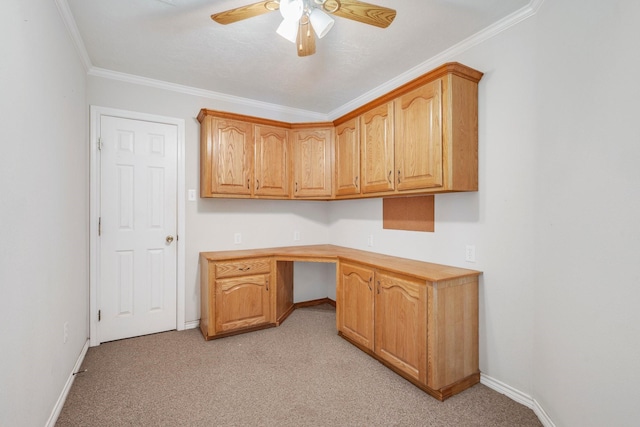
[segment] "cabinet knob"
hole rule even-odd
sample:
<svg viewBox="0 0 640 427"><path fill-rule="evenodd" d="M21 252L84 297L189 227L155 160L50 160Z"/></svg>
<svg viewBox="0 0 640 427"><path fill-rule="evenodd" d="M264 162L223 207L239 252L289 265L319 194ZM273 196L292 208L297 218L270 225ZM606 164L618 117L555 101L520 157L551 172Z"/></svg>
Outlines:
<svg viewBox="0 0 640 427"><path fill-rule="evenodd" d="M166 240L165 238L167 244L171 244L173 242L174 238L174 237L170 235L166 237Z"/></svg>

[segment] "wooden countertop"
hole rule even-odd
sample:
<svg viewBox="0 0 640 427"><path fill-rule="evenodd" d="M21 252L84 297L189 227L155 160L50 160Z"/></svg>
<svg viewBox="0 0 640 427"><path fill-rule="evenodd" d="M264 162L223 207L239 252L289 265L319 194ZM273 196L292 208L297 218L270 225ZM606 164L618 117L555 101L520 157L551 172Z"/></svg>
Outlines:
<svg viewBox="0 0 640 427"><path fill-rule="evenodd" d="M258 257L273 257L278 261L326 262L351 261L370 266L432 282L481 275L479 271L408 259L332 245L309 245L307 246L295 246L240 250L207 252L200 252L201 258L210 261L227 261Z"/></svg>

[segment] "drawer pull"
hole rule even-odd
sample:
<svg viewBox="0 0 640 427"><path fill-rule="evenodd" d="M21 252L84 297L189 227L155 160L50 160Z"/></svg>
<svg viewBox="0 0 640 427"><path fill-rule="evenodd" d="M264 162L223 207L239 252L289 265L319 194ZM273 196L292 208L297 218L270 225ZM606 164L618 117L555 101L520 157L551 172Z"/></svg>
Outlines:
<svg viewBox="0 0 640 427"><path fill-rule="evenodd" d="M250 267L239 267L238 269L241 271L246 272L244 271L248 271L252 268Z"/></svg>

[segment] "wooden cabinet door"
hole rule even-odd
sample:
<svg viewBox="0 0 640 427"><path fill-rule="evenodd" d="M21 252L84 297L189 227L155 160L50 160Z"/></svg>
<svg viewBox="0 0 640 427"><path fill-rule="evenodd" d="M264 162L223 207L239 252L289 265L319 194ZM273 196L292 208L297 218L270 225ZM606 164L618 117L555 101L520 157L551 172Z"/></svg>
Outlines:
<svg viewBox="0 0 640 427"><path fill-rule="evenodd" d="M442 85L441 80L436 80L400 97L395 100L395 138L396 186L397 190L403 190L439 187L443 185L443 148L441 99Z"/></svg>
<svg viewBox="0 0 640 427"><path fill-rule="evenodd" d="M422 283L385 272L376 272L375 281L376 286L375 303L375 353L382 359L400 371L423 384L426 383L427 362L426 309L426 286Z"/></svg>
<svg viewBox="0 0 640 427"><path fill-rule="evenodd" d="M394 132L393 103L391 102L366 112L360 118L362 173L362 193L370 193L394 190Z"/></svg>
<svg viewBox="0 0 640 427"><path fill-rule="evenodd" d="M211 127L212 141L212 156L205 161L209 163L211 193L218 194L251 195L250 187L253 152L253 125L249 123L240 121L218 118L213 118Z"/></svg>
<svg viewBox="0 0 640 427"><path fill-rule="evenodd" d="M293 130L294 171L294 196L299 198L310 197L326 198L331 197L332 189L332 159L331 155L332 147L331 141L332 137L332 129L328 128Z"/></svg>
<svg viewBox="0 0 640 427"><path fill-rule="evenodd" d="M245 328L262 325L271 322L270 307L269 274L262 274L217 280L215 287L215 333L229 332Z"/></svg>
<svg viewBox="0 0 640 427"><path fill-rule="evenodd" d="M373 284L374 271L366 267L341 262L337 298L337 322L338 330L346 337L366 348L372 350L374 349L374 299Z"/></svg>
<svg viewBox="0 0 640 427"><path fill-rule="evenodd" d="M336 127L335 155L336 175L336 195L351 195L360 193L360 151L359 128L359 120L355 118Z"/></svg>
<svg viewBox="0 0 640 427"><path fill-rule="evenodd" d="M274 196L289 197L289 134L286 129L268 126L257 126L255 128L254 184L254 195L259 196Z"/></svg>

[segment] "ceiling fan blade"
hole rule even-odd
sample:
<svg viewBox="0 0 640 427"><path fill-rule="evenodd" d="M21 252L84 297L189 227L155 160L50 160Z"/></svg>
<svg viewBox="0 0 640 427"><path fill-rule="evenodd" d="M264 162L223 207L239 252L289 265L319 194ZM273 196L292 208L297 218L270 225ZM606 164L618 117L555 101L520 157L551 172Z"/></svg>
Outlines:
<svg viewBox="0 0 640 427"><path fill-rule="evenodd" d="M305 23L301 22L299 28L297 36L296 45L299 57L312 55L316 52L315 39L315 35L313 30L309 21Z"/></svg>
<svg viewBox="0 0 640 427"><path fill-rule="evenodd" d="M260 15L277 10L277 3L271 1L263 1L218 13L211 15L211 19L218 23L225 25Z"/></svg>
<svg viewBox="0 0 640 427"><path fill-rule="evenodd" d="M340 0L340 6L333 14L337 16L353 20L382 28L388 27L392 22L396 15L396 11L392 9L379 6L355 0ZM335 0L328 0L326 3L326 9L332 9L336 3Z"/></svg>

